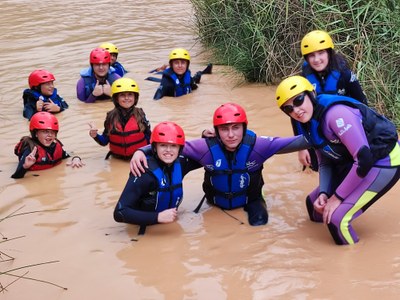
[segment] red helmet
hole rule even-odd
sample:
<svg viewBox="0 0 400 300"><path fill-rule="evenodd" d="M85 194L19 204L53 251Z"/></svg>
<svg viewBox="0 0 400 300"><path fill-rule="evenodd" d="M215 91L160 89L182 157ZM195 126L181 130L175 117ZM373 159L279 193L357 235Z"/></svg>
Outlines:
<svg viewBox="0 0 400 300"><path fill-rule="evenodd" d="M244 123L247 125L248 123L246 114L244 110L240 105L233 103L226 103L218 107L214 113L213 120L213 125L216 126L233 123Z"/></svg>
<svg viewBox="0 0 400 300"><path fill-rule="evenodd" d="M90 63L93 64L104 64L108 63L109 64L111 60L110 53L106 50L102 48L96 48L92 50L90 54Z"/></svg>
<svg viewBox="0 0 400 300"><path fill-rule="evenodd" d="M185 143L185 137L183 129L180 126L173 122L162 122L155 126L155 127L152 132L151 136L150 143L156 142L160 143L164 143L177 144L183 146Z"/></svg>
<svg viewBox="0 0 400 300"><path fill-rule="evenodd" d="M49 129L54 130L58 132L59 128L59 124L57 118L52 114L48 112L36 112L32 117L30 121L30 128L29 126L30 131L37 130L44 130Z"/></svg>
<svg viewBox="0 0 400 300"><path fill-rule="evenodd" d="M29 76L28 80L29 86L32 90L32 88L38 86L43 83L48 82L56 80L55 79L54 75L48 71L46 70L40 69L38 70L34 70Z"/></svg>

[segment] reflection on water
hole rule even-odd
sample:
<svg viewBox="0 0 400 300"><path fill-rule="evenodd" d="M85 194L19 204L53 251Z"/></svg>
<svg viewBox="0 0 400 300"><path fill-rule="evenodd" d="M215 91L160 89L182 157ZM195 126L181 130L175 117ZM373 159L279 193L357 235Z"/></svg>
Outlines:
<svg viewBox="0 0 400 300"><path fill-rule="evenodd" d="M115 43L120 49L119 59L141 87L139 104L145 111L153 126L163 120L175 121L185 129L188 138L195 138L211 124L213 110L221 103L234 100L244 106L248 112L249 126L261 135L279 136L292 135L288 119L275 108L273 98L274 88L261 85L238 85L228 68L214 66L214 74L203 77L199 89L190 95L175 99L151 100L158 84L144 80L150 70L166 62L170 49L177 47L186 47L192 55L191 70L201 70L210 60L196 41L191 22L191 5L186 1L63 1L11 0L1 2L2 38L0 75L3 81L0 105L0 178L0 218L18 210L32 213L0 221L0 233L9 238L22 235L26 237L0 245L0 250L17 258L11 263L0 263L0 271L50 260L60 260L57 264L29 269L30 277L51 281L69 288L66 292L51 286L21 279L9 287L2 297L8 299L303 299L377 298L395 299L400 291L400 259L398 253L400 243L397 193L396 187L355 224L362 240L355 247L338 247L333 244L325 226L309 222L304 204L305 196L317 185L317 174L301 174L295 154L272 157L265 165L264 173L266 184L264 190L270 214L269 225L260 227L248 227L246 214L241 209L230 212L231 217L218 209L204 205L199 214L192 213L202 196L201 187L202 169L189 174L185 180L185 200L180 208L179 221L172 224L148 227L145 236L137 236L137 227L114 223L111 213L128 176L128 162L104 159L108 149L97 145L88 135L88 122L93 120L101 130L106 112L113 107L112 102L89 104L80 103L75 96L75 86L80 69L87 67L90 50L106 40ZM71 106L68 110L58 115L61 128L59 137L68 151L83 157L86 165L82 170L72 170L62 165L50 170L27 174L25 179L15 180L10 178L18 162L12 150L20 137L27 134L28 122L22 118L22 92L27 86L28 73L37 68L46 68L55 74L58 91ZM4 286L13 279L0 274L0 283Z"/></svg>

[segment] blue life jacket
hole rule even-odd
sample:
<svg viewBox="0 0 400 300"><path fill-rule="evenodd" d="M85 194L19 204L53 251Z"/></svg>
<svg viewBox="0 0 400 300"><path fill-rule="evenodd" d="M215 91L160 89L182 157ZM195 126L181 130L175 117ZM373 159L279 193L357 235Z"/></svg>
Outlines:
<svg viewBox="0 0 400 300"><path fill-rule="evenodd" d="M127 73L129 72L124 68L122 64L117 61L111 66L115 69L115 73L122 77Z"/></svg>
<svg viewBox="0 0 400 300"><path fill-rule="evenodd" d="M338 94L338 83L341 77L341 73L339 71L335 70L330 71L324 79L324 80L316 75L312 70L308 63L304 61L303 68L304 72L304 76L308 79L313 86L317 94Z"/></svg>
<svg viewBox="0 0 400 300"><path fill-rule="evenodd" d="M177 97L187 94L191 93L192 92L191 83L191 73L189 69L185 72L183 76L182 81L180 80L175 72L173 72L172 68L167 68L163 73L164 76L170 77L173 81L175 85L174 92L174 96Z"/></svg>
<svg viewBox="0 0 400 300"><path fill-rule="evenodd" d="M62 103L65 102L59 95L58 95L56 87L54 90L51 96L46 96L42 94L38 91L33 89L25 89L23 92L23 97L24 107L28 99L29 98L24 95L28 95L33 96L36 101L41 100L44 102L50 102L49 98L55 104L59 106L59 107L63 107Z"/></svg>
<svg viewBox="0 0 400 300"><path fill-rule="evenodd" d="M239 147L233 154L235 156L232 160L228 160L224 151L220 141L216 138L211 138L207 139L207 143L213 158L213 167L206 166L205 170L210 173L210 180L215 193L213 200L214 204L224 209L231 209L244 206L247 202L247 192L250 182L250 177L247 166L247 161L256 140L256 136L254 132L247 130Z"/></svg>
<svg viewBox="0 0 400 300"><path fill-rule="evenodd" d="M90 96L90 95L93 91L96 85L97 81L97 80L93 71L92 67L87 68L80 71L80 75L84 80L85 92L85 96L86 98ZM116 73L114 68L110 66L106 79L110 84L112 84L113 80L110 80L110 75L114 73ZM102 95L96 98L99 100L108 99L111 97L104 95Z"/></svg>
<svg viewBox="0 0 400 300"><path fill-rule="evenodd" d="M147 157L148 161L149 170L154 176L157 180L158 184L157 190L155 211L160 212L170 208L178 207L181 201L183 196L182 181L182 171L180 162L179 158L174 162L172 167L171 182L168 175L163 172L155 158L150 156L151 157Z"/></svg>
<svg viewBox="0 0 400 300"><path fill-rule="evenodd" d="M321 125L321 121L327 110L333 105L342 104L359 109L362 116L362 122L369 145L370 150L375 161L386 157L391 151L397 142L398 138L397 131L395 125L383 116L378 114L372 109L358 101L352 98L344 96L336 95L321 94L316 97L317 104L314 105L314 110L312 118L309 122L301 125L304 135L314 148L321 149L323 154L332 159L337 161L341 161L352 157L346 147L338 141L328 141L322 134Z"/></svg>

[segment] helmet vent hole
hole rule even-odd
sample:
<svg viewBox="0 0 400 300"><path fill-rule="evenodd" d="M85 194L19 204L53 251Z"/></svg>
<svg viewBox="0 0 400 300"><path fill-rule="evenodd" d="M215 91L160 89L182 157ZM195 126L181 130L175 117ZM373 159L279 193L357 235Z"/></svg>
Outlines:
<svg viewBox="0 0 400 300"><path fill-rule="evenodd" d="M290 89L290 90L294 90L297 86L298 85L293 85Z"/></svg>
<svg viewBox="0 0 400 300"><path fill-rule="evenodd" d="M161 136L165 136L165 134L160 132L159 135Z"/></svg>
<svg viewBox="0 0 400 300"><path fill-rule="evenodd" d="M325 40L321 40L320 43L321 44L325 43Z"/></svg>

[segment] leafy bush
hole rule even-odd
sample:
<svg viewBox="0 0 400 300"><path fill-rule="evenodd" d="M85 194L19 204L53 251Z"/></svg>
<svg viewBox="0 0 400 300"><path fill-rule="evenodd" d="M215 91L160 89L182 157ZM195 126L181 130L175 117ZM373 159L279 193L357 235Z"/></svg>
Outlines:
<svg viewBox="0 0 400 300"><path fill-rule="evenodd" d="M382 0L368 1L364 0L322 1L291 0L293 1L241 0L191 0L194 6L195 24L200 41L211 51L217 63L231 66L241 73L248 82L265 82L269 84L276 84L283 78L299 72L301 64L300 41L307 32L317 29L327 30L335 41L335 49L344 54L357 75L372 106L392 119L400 127L400 3L396 0Z"/></svg>

